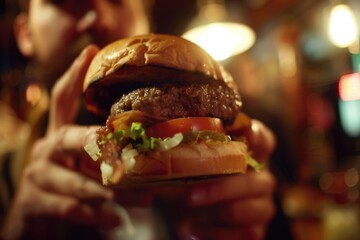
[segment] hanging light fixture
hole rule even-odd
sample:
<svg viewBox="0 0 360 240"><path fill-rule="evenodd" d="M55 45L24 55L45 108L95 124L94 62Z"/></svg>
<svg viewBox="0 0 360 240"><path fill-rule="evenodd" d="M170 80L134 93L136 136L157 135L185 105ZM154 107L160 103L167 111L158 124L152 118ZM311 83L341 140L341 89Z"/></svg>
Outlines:
<svg viewBox="0 0 360 240"><path fill-rule="evenodd" d="M189 30L183 34L183 37L192 41L199 45L215 59L221 61L226 59L234 55L242 53L252 47L256 39L254 31L246 25L236 22L225 21L227 20L228 13L225 6L224 0L198 0L199 13L197 18L193 21Z"/></svg>
<svg viewBox="0 0 360 240"><path fill-rule="evenodd" d="M328 34L331 42L336 46L342 48L349 47L358 40L359 35L358 28L355 17L353 12L349 6L345 4L339 4L332 7L330 11L329 21L328 26Z"/></svg>

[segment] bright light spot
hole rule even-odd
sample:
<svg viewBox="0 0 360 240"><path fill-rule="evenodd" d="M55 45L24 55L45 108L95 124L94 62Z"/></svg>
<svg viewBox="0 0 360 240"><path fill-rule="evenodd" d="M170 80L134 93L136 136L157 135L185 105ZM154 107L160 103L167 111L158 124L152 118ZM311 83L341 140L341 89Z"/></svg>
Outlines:
<svg viewBox="0 0 360 240"><path fill-rule="evenodd" d="M356 168L352 168L348 170L347 170L344 177L345 182L348 187L353 187L357 185L359 181L359 174Z"/></svg>
<svg viewBox="0 0 360 240"><path fill-rule="evenodd" d="M229 57L243 52L247 50L254 44L255 40L255 34L252 29L244 25L236 23L224 23L212 23L207 25L194 28L184 34L183 37L197 44L210 54L213 58L219 61L224 60Z"/></svg>
<svg viewBox="0 0 360 240"><path fill-rule="evenodd" d="M332 8L330 14L328 30L330 40L334 45L342 48L350 46L358 37L358 28L356 22L355 17L350 7L344 4L339 4Z"/></svg>
<svg viewBox="0 0 360 240"><path fill-rule="evenodd" d="M341 205L337 205L328 205L324 210L322 216L324 239L359 239L359 226L360 224L358 214L358 208L356 204L350 205L352 204L344 205L346 204Z"/></svg>
<svg viewBox="0 0 360 240"><path fill-rule="evenodd" d="M345 101L360 100L360 73L353 73L351 74L344 75L340 78L339 83L339 94L341 99Z"/></svg>
<svg viewBox="0 0 360 240"><path fill-rule="evenodd" d="M352 101L345 101L339 100L339 108L341 124L344 131L348 136L352 137L356 137L360 136L360 100Z"/></svg>

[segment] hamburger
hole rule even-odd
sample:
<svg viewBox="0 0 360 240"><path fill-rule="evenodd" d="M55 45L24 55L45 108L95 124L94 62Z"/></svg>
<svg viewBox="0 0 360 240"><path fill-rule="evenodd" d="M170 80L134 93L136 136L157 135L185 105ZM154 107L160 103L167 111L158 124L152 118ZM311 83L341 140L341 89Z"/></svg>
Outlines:
<svg viewBox="0 0 360 240"><path fill-rule="evenodd" d="M148 34L115 41L99 51L92 61L86 74L83 87L86 106L89 112L107 121L97 132L97 140L87 145L85 149L93 159L99 163L103 184L112 186L153 183L206 178L246 172L249 164L257 169L260 165L251 157L245 138L241 135L242 129L250 125L250 118L241 112L241 99L232 78L219 63L214 60L201 48L195 44L180 37L157 34Z"/></svg>

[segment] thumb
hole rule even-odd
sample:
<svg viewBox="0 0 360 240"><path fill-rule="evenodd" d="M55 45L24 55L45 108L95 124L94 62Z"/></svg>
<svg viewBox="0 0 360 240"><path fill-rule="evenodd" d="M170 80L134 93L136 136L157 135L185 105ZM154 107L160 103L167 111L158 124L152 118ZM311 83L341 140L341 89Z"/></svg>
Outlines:
<svg viewBox="0 0 360 240"><path fill-rule="evenodd" d="M266 126L261 122L257 120L252 120L251 127L249 130L245 132L246 137L249 142L249 146L254 158L259 161L262 162L268 162L271 155L276 145L276 139L274 133Z"/></svg>
<svg viewBox="0 0 360 240"><path fill-rule="evenodd" d="M53 88L51 93L51 97L49 119L49 123L47 131L47 135L53 132L61 126L67 124L73 123L77 113L79 107L79 103L80 97L82 93L82 88L85 75L91 61L99 50L97 46L93 45L89 45L89 46L85 48L70 67L64 74L56 83Z"/></svg>

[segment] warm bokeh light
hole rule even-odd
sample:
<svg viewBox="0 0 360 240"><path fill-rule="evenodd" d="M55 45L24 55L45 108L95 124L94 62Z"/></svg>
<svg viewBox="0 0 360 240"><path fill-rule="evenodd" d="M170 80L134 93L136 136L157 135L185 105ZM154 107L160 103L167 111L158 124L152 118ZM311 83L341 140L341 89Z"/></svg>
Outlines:
<svg viewBox="0 0 360 240"><path fill-rule="evenodd" d="M350 169L346 171L344 178L345 182L348 187L355 187L359 182L359 173L357 169L355 168L350 168Z"/></svg>
<svg viewBox="0 0 360 240"><path fill-rule="evenodd" d="M206 51L215 59L219 61L224 60L232 56L243 52L249 49L255 42L255 35L254 31L250 28L244 25L236 23L226 22L221 22L217 23L213 23L202 26L197 27L190 30L183 35L183 37L190 40L194 42L200 46Z"/></svg>
<svg viewBox="0 0 360 240"><path fill-rule="evenodd" d="M339 95L341 99L345 101L360 100L360 73L350 73L352 74L348 74L344 75L340 78L338 88L339 86Z"/></svg>
<svg viewBox="0 0 360 240"><path fill-rule="evenodd" d="M343 129L346 134L351 137L359 137L360 135L360 100L351 101L347 101L339 100L339 107L340 121Z"/></svg>
<svg viewBox="0 0 360 240"><path fill-rule="evenodd" d="M331 10L329 20L328 31L329 37L332 43L336 46L343 48L348 47L355 42L358 37L358 29L355 17L350 7L344 4L340 4L335 6Z"/></svg>
<svg viewBox="0 0 360 240"><path fill-rule="evenodd" d="M339 111L341 124L344 131L348 136L352 137L356 137L360 136L360 73L353 73L344 75L340 78L338 86L339 92Z"/></svg>

